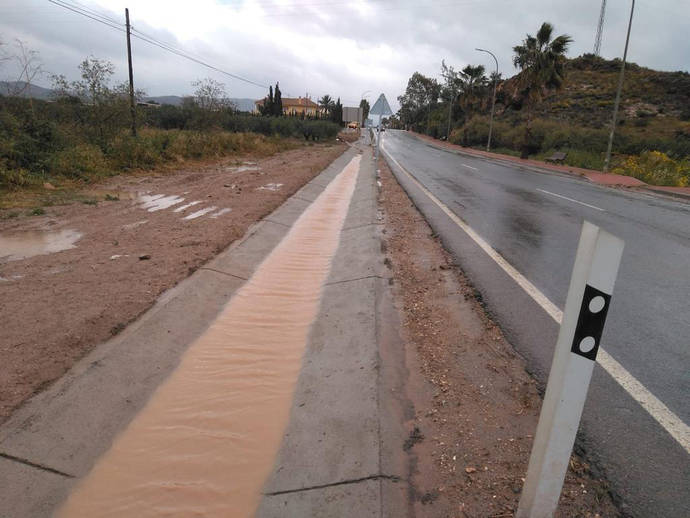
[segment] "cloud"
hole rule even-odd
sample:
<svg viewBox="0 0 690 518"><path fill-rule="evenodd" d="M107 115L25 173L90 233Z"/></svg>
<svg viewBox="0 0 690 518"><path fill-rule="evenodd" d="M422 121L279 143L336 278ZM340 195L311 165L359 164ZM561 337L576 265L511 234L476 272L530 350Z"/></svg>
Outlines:
<svg viewBox="0 0 690 518"><path fill-rule="evenodd" d="M80 0L81 4L123 23L124 9L128 4L134 28L235 74L266 85L279 81L285 96L311 95L314 99L326 93L343 99L346 104L358 104L361 93L371 89L370 103L383 91L394 109L410 75L415 71L438 77L441 59L458 68L468 64L483 64L491 71L494 65L490 56L474 51L475 47L487 48L497 55L503 76L512 76L511 49L529 33L534 33L542 21L554 23L557 33L568 33L574 38L570 56L592 51L601 0L562 0L546 3L540 0L399 0L197 0L193 3L168 0ZM124 34L43 0L18 0L0 5L0 38L6 42L19 37L40 53L47 70L76 78L78 64L87 54L110 60L116 65L118 82L127 79ZM637 0L628 60L662 70L688 70L690 55L690 42L685 34L687 0ZM262 98L265 90L233 79L165 51L138 39L133 40L135 84L152 95L189 94L193 79L209 76L225 83L232 97ZM601 53L608 58L622 55L629 10L628 1L609 2ZM5 66L0 76L11 76L11 67Z"/></svg>

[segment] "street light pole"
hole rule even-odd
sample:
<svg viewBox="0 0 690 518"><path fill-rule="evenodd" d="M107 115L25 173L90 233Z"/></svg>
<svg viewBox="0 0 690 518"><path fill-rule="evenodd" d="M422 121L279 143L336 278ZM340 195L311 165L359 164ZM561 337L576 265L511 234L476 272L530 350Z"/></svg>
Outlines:
<svg viewBox="0 0 690 518"><path fill-rule="evenodd" d="M632 0L629 23L628 26L624 51L623 59L620 72L618 86L614 105L614 109L611 129L607 149L603 170L604 173L607 173L609 168L611 156L613 140L617 122L617 114L619 106L624 77L625 66L633 16L635 0Z"/></svg>
<svg viewBox="0 0 690 518"><path fill-rule="evenodd" d="M496 70L494 78L493 92L492 101L489 132L487 144L487 152L491 151L490 150L492 134L492 130L494 113L496 96L496 90L498 75L498 62L496 57L493 53L489 51L484 49L476 48L475 50L487 53L491 55L495 61L496 65Z"/></svg>

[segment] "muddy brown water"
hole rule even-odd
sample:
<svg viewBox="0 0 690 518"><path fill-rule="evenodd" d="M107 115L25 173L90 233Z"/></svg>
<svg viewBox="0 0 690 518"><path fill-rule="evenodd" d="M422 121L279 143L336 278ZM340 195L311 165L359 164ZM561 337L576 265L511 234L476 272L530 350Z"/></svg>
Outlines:
<svg viewBox="0 0 690 518"><path fill-rule="evenodd" d="M83 236L80 232L72 229L64 229L56 231L29 231L14 235L0 236L0 263L8 261L20 260L39 255L48 254L77 247L75 243Z"/></svg>
<svg viewBox="0 0 690 518"><path fill-rule="evenodd" d="M357 178L360 157L355 157L296 222L286 236L230 301L209 328L183 355L180 365L157 390L147 404L115 441L110 450L99 459L92 470L76 487L59 513L60 517L109 516L203 516L246 517L255 512L264 482L270 471L287 423L291 401L310 327L318 312L322 287L327 278Z"/></svg>

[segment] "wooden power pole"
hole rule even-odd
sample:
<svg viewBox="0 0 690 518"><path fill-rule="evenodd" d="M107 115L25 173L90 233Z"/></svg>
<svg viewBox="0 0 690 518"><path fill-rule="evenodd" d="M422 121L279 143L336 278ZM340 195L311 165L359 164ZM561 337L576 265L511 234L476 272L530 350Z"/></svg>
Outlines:
<svg viewBox="0 0 690 518"><path fill-rule="evenodd" d="M125 9L126 21L127 53L128 55L129 79L129 84L130 106L132 121L132 134L135 138L137 134L136 125L136 105L134 95L133 73L131 49L130 32L131 32L128 7Z"/></svg>

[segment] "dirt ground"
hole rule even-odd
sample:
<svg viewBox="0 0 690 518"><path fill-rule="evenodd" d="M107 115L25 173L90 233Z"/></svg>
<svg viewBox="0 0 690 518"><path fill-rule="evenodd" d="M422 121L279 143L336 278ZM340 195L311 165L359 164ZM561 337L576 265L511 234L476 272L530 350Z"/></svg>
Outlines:
<svg viewBox="0 0 690 518"><path fill-rule="evenodd" d="M173 286L245 233L249 226L272 211L343 152L347 144L341 143L307 145L266 158L234 157L203 166L158 174L117 176L88 193L89 202L47 207L43 215L0 219L0 423L26 399L59 377L94 346L116 334L150 307L161 293ZM34 241L45 242L46 231L68 238L81 234L74 248L18 260L8 260L8 242L30 236Z"/></svg>
<svg viewBox="0 0 690 518"><path fill-rule="evenodd" d="M392 175L385 162L381 160L382 195L381 201L385 214L386 249L394 277L393 294L403 328L409 374L407 395L415 406L415 419L408 423L410 434L405 447L413 457L416 517L511 517L516 511L526 471L541 404L534 380L526 373L524 361L504 338L499 327L485 315L480 296L468 282ZM620 515L611 501L606 482L594 478L586 462L573 454L562 494L557 517L614 517Z"/></svg>

